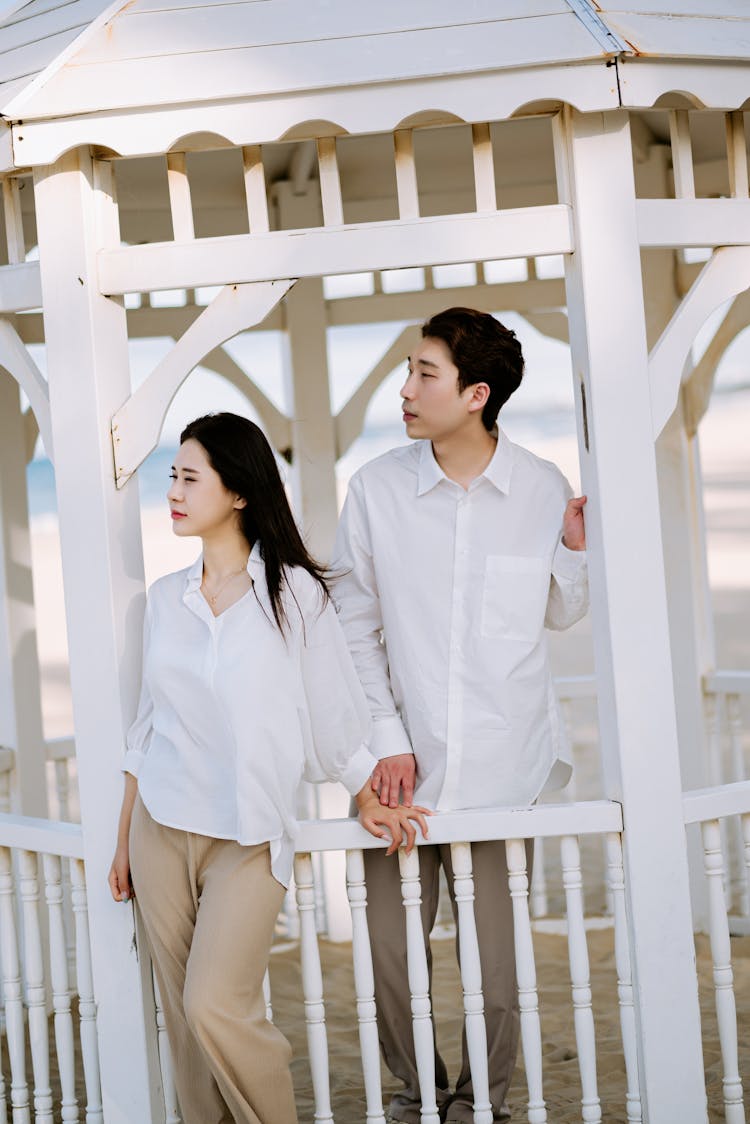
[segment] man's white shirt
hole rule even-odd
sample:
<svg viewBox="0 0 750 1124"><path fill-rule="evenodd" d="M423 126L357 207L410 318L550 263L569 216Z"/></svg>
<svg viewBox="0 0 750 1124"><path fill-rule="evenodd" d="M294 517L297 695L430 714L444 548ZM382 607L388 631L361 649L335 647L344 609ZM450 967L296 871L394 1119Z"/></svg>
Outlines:
<svg viewBox="0 0 750 1124"><path fill-rule="evenodd" d="M570 755L555 696L544 629L566 629L587 612L588 594L585 552L570 551L561 542L563 512L572 489L556 466L515 445L499 430L496 450L488 467L466 490L444 475L427 440L393 450L364 466L351 480L338 531L334 567L338 575L334 590L339 616L374 718L370 751L380 759L413 750L417 761L416 803L440 810L529 804L546 788L562 787L570 775Z"/></svg>

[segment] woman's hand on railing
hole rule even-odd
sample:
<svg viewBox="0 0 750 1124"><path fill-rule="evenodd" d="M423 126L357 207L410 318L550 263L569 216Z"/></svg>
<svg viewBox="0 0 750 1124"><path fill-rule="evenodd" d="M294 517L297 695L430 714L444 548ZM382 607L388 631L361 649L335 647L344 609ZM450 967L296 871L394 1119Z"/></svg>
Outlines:
<svg viewBox="0 0 750 1124"><path fill-rule="evenodd" d="M421 807L400 805L396 808L384 807L372 789L369 780L355 797L358 810L360 824L374 836L382 839L390 837L391 842L386 852L387 855L393 854L404 842L406 836L406 852L411 853L416 840L416 824L420 829L425 840L429 834L425 817L432 814L428 809Z"/></svg>

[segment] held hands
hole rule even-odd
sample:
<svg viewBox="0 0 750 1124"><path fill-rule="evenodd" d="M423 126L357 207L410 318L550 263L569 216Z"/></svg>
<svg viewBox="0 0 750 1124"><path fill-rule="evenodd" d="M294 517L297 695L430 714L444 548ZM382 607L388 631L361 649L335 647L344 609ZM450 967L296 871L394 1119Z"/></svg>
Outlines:
<svg viewBox="0 0 750 1124"><path fill-rule="evenodd" d="M568 500L563 519L563 532L562 543L568 549L574 551L581 551L586 549L586 542L583 509L587 501L586 495Z"/></svg>
<svg viewBox="0 0 750 1124"><path fill-rule="evenodd" d="M400 802L400 790L403 790L403 806L411 807L414 792L416 767L415 758L412 753L404 753L381 759L372 774L371 785L373 792L379 795L380 804L394 809L398 807Z"/></svg>
<svg viewBox="0 0 750 1124"><path fill-rule="evenodd" d="M392 855L402 844L406 834L406 853L410 854L414 846L416 838L416 823L420 827L423 837L428 839L428 831L425 816L432 814L427 809L402 805L384 808L372 788L372 783L369 779L355 798L358 809L360 822L375 838L387 838L390 834L391 842L385 854Z"/></svg>

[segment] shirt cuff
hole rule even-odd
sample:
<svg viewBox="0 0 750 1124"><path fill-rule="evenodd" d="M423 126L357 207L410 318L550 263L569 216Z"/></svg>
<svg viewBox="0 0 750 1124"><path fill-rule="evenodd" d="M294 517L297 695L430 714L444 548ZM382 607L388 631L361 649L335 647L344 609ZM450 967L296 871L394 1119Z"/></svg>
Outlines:
<svg viewBox="0 0 750 1124"><path fill-rule="evenodd" d="M587 562L587 550L573 551L566 547L561 539L556 548L552 564L552 574L573 580L577 579L586 568Z"/></svg>
<svg viewBox="0 0 750 1124"><path fill-rule="evenodd" d="M140 769L145 759L145 754L139 750L129 749L125 755L122 766L122 771L137 777Z"/></svg>
<svg viewBox="0 0 750 1124"><path fill-rule="evenodd" d="M355 796L363 787L376 767L378 762L363 744L357 751L347 765L339 779L351 796Z"/></svg>
<svg viewBox="0 0 750 1124"><path fill-rule="evenodd" d="M379 760L389 757L404 754L413 754L413 749L401 719L397 714L390 717L373 720L370 742L370 752Z"/></svg>

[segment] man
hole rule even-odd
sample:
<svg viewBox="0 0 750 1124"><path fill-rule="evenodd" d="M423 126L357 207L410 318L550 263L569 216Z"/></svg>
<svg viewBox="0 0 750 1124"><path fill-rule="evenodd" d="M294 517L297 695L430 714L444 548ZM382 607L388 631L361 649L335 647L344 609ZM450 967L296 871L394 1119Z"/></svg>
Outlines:
<svg viewBox="0 0 750 1124"><path fill-rule="evenodd" d="M372 782L383 804L416 803L437 811L532 804L544 789L563 785L571 771L551 680L544 628L566 629L586 613L587 599L583 505L555 466L512 444L496 425L499 409L521 383L524 361L516 335L488 314L455 307L433 317L422 328L423 339L410 357L407 378L401 391L406 432L416 443L393 450L366 465L351 480L337 540L336 569L342 572L336 592L340 616L373 716L372 752L379 760ZM366 853L366 877L379 1033L386 1065L405 1085L391 1100L388 1120L405 1124L420 1122L420 1097L412 1034L404 920L398 867L373 850ZM518 1018L512 919L504 843L491 841L471 846L489 1059L490 1098L496 1122L510 1118L505 1099L518 1048ZM464 1039L463 1065L451 1095L445 1065L436 1050L436 1099L447 1124L471 1124L473 1089ZM430 844L419 847L425 950L437 910L439 867L443 865L453 900L450 848Z"/></svg>

